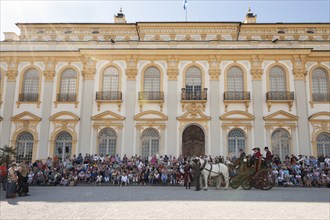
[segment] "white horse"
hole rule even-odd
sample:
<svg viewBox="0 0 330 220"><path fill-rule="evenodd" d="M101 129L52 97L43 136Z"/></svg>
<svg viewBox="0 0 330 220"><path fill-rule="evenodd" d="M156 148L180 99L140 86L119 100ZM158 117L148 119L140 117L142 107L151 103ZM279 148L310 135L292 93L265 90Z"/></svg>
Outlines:
<svg viewBox="0 0 330 220"><path fill-rule="evenodd" d="M216 164L212 164L206 161L206 160L199 157L196 157L192 160L199 160L199 161L201 165L201 175L203 178L205 183L205 187L204 190L207 190L208 188L208 178L211 177L216 177L217 180L216 189L218 189L220 188L222 176L224 177L226 185L225 189L227 189L229 185L229 172L228 168L225 164L221 163Z"/></svg>

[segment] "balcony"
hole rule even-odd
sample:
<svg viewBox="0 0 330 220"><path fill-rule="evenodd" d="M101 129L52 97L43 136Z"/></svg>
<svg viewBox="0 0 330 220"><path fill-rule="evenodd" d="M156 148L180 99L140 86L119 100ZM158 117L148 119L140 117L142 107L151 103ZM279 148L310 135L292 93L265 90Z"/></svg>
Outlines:
<svg viewBox="0 0 330 220"><path fill-rule="evenodd" d="M272 104L276 103L280 104L283 103L287 103L289 108L289 111L291 111L294 100L294 92L284 91L271 91L266 93L266 101L268 106L268 110L269 112L272 105Z"/></svg>
<svg viewBox="0 0 330 220"><path fill-rule="evenodd" d="M140 109L141 112L143 109L143 105L149 103L153 104L151 103L159 104L160 108L160 112L161 111L163 110L164 96L164 92L158 91L142 91L144 92L139 92L138 97Z"/></svg>
<svg viewBox="0 0 330 220"><path fill-rule="evenodd" d="M164 100L164 92L154 91L146 91L142 92L139 92L139 100Z"/></svg>
<svg viewBox="0 0 330 220"><path fill-rule="evenodd" d="M19 96L18 101L21 102L37 102L39 97L39 94L37 93L21 93L23 94L19 94Z"/></svg>
<svg viewBox="0 0 330 220"><path fill-rule="evenodd" d="M330 102L330 93L313 93L312 96L313 101L318 102Z"/></svg>
<svg viewBox="0 0 330 220"><path fill-rule="evenodd" d="M65 104L69 104L73 103L75 106L76 109L78 104L77 98L77 94L75 93L60 93L58 94L57 95L55 103L54 101L55 107L56 108L58 107L56 106L60 103Z"/></svg>
<svg viewBox="0 0 330 220"><path fill-rule="evenodd" d="M225 110L227 113L228 105L234 103L238 104L242 103L245 104L246 110L247 112L248 110L251 98L250 97L250 92L242 91L227 91L225 92L224 93L224 98Z"/></svg>
<svg viewBox="0 0 330 220"><path fill-rule="evenodd" d="M202 107L204 111L205 109L205 108L207 100L207 88L205 88L201 91L188 92L185 88L182 88L181 91L181 98L182 110L184 110L186 106L186 105L195 104L193 105L200 104Z"/></svg>
<svg viewBox="0 0 330 220"><path fill-rule="evenodd" d="M20 104L35 103L36 103L38 108L39 108L40 103L39 98L39 94L37 93L20 93L18 97L18 101L16 102L17 106L18 109L20 106Z"/></svg>
<svg viewBox="0 0 330 220"><path fill-rule="evenodd" d="M330 102L330 93L312 93L312 97L310 103L310 104L312 108L314 107L314 103L325 104L323 103L329 104Z"/></svg>
<svg viewBox="0 0 330 220"><path fill-rule="evenodd" d="M98 91L100 92L96 92L96 99L98 111L100 110L100 107L102 103L117 104L118 106L118 110L119 112L121 108L122 98L122 92L118 91Z"/></svg>

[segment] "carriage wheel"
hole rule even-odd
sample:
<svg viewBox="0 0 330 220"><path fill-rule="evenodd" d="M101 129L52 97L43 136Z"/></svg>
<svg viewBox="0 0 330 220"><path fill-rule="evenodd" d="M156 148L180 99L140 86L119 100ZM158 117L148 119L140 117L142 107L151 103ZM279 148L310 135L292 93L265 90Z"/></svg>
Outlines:
<svg viewBox="0 0 330 220"><path fill-rule="evenodd" d="M267 190L272 188L275 181L270 178L269 179L270 172L267 170L260 170L262 171L258 171L252 178L252 183L253 187L257 188L258 189Z"/></svg>
<svg viewBox="0 0 330 220"><path fill-rule="evenodd" d="M244 190L248 190L252 188L251 179L251 177L249 176L245 176L242 178L241 185Z"/></svg>
<svg viewBox="0 0 330 220"><path fill-rule="evenodd" d="M237 189L240 185L241 181L241 176L237 175L233 177L232 177L229 182L229 184L233 189Z"/></svg>
<svg viewBox="0 0 330 220"><path fill-rule="evenodd" d="M268 190L272 188L273 188L273 187L275 184L275 175L270 171L271 172L267 172L267 175L264 187L260 189L264 190Z"/></svg>

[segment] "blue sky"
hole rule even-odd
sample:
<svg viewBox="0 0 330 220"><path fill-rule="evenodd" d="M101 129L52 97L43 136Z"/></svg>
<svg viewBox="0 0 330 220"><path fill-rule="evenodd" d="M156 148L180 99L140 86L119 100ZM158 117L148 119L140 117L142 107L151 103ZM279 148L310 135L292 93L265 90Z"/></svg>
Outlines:
<svg viewBox="0 0 330 220"><path fill-rule="evenodd" d="M13 32L20 33L15 23L19 22L22 23L37 22L46 23L57 22L112 23L114 15L122 8L128 22L130 23L146 21L185 21L185 12L183 8L183 0L146 0L142 1L136 0L127 1L103 0L75 0L71 1L59 0L41 0L37 1L23 0L0 0L0 22L1 41L4 38L2 32ZM213 0L188 0L188 21L243 21L245 15L249 6L257 16L257 23L267 23L284 22L291 23L330 22L330 5L329 0L311 0L307 1L289 0L281 0L277 1L267 0L247 1L249 0L235 1Z"/></svg>

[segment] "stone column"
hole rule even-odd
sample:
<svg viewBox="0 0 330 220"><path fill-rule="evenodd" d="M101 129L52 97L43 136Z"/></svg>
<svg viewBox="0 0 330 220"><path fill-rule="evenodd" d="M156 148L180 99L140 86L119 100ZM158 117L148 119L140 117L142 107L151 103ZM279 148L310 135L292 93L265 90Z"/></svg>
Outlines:
<svg viewBox="0 0 330 220"><path fill-rule="evenodd" d="M95 66L96 62L90 58L85 59L83 70L82 73L83 77L82 88L81 105L80 122L79 135L78 148L78 152L83 154L87 153L91 153L96 147L96 143L92 143L91 140L92 127L92 123L91 119L93 111L94 91L94 77L96 70Z"/></svg>
<svg viewBox="0 0 330 220"><path fill-rule="evenodd" d="M123 156L124 154L124 152L122 152L123 141L122 138L122 132L123 126L118 126L117 139L117 144L116 148L117 146L116 152L117 154Z"/></svg>
<svg viewBox="0 0 330 220"><path fill-rule="evenodd" d="M266 130L266 146L268 146L270 151L272 151L272 147L270 141L271 140L270 127L269 126L265 126Z"/></svg>
<svg viewBox="0 0 330 220"><path fill-rule="evenodd" d="M165 151L165 139L166 135L165 131L166 133L165 128L166 128L165 126L161 126L161 133L160 137L161 135L160 139L161 137L160 142L160 148L159 153L160 155L164 155L168 153Z"/></svg>
<svg viewBox="0 0 330 220"><path fill-rule="evenodd" d="M45 78L43 88L42 113L42 119L40 127L40 135L39 139L40 139L38 152L37 159L46 159L48 155L52 155L53 152L48 152L49 150L50 123L49 119L51 116L52 103L53 89L55 73L55 65L54 59L50 59L46 58L45 63L45 70L43 74Z"/></svg>
<svg viewBox="0 0 330 220"><path fill-rule="evenodd" d="M228 134L227 129L228 131L228 126L224 125L222 125L222 148L220 150L220 155L227 156L228 156L228 152L227 139Z"/></svg>
<svg viewBox="0 0 330 220"><path fill-rule="evenodd" d="M225 146L221 145L220 126L219 120L220 114L220 103L219 105L220 99L220 84L219 80L220 70L220 64L218 60L212 59L209 62L209 63L210 85L208 99L209 104L210 102L210 114L211 118L210 123L210 132L209 132L211 137L210 140L210 150L209 154L212 155L220 155L221 153L221 147Z"/></svg>
<svg viewBox="0 0 330 220"><path fill-rule="evenodd" d="M261 63L258 59L253 59L252 62L251 74L252 76L252 96L253 110L253 114L255 118L254 123L254 146L252 147L256 147L263 148L265 143L264 141L265 135L264 130L263 109L263 105L265 100L264 96L265 96L262 89L262 74L263 72L261 67Z"/></svg>
<svg viewBox="0 0 330 220"><path fill-rule="evenodd" d="M13 112L15 101L15 94L16 80L18 73L17 69L18 61L17 63L17 58L13 58L9 61L8 65L8 69L6 72L7 79L6 86L6 92L4 97L3 98L3 114L1 138L1 148L5 145L11 146L10 142L11 134L11 124L12 126L11 117L13 116Z"/></svg>
<svg viewBox="0 0 330 220"><path fill-rule="evenodd" d="M126 83L125 100L125 121L124 125L125 127L124 132L125 130L124 137L124 142L122 146L122 152L128 156L129 156L133 155L137 146L136 146L134 141L135 135L135 123L134 119L137 99L136 83L137 67L136 69L137 64L137 60L136 57L130 57L127 61L127 66L126 73L127 79ZM138 138L140 137L135 137Z"/></svg>
<svg viewBox="0 0 330 220"><path fill-rule="evenodd" d="M167 109L168 121L166 129L167 129L167 144L165 153L169 155L177 155L177 152L181 152L182 151L177 151L179 146L177 146L177 138L178 132L177 121L176 116L177 118L177 107L181 106L178 102L178 91L182 90L178 90L177 79L178 74L179 76L178 62L176 58L170 57L167 64L168 66L167 73L168 77L167 100Z"/></svg>
<svg viewBox="0 0 330 220"><path fill-rule="evenodd" d="M301 64L299 65L300 61L301 60L295 60L293 72L294 72L294 80L295 92L294 90L296 108L298 119L298 125L297 129L298 133L298 137L299 143L297 143L299 148L299 153L303 155L311 155L311 148L312 150L311 144L309 126L308 112L307 93L306 87L307 87L305 79L307 72L302 68L297 67L297 65L301 66L304 66Z"/></svg>
<svg viewBox="0 0 330 220"><path fill-rule="evenodd" d="M93 128L92 133L92 142L94 146L95 144L96 147L89 153L96 153L96 151L99 155L98 149L98 145L97 147L96 144L97 144L98 130L98 125L93 125L92 128Z"/></svg>

